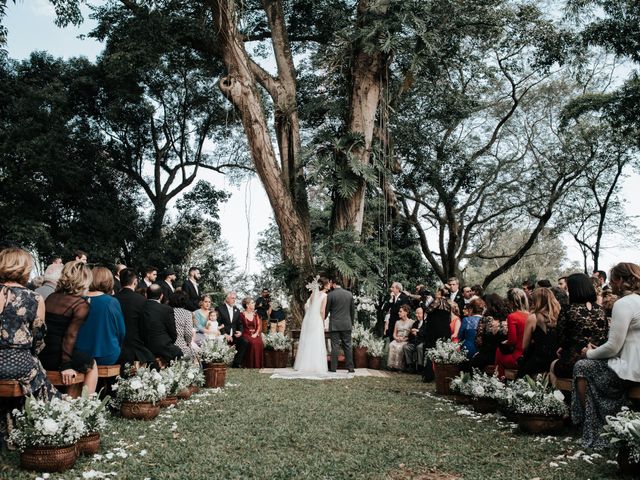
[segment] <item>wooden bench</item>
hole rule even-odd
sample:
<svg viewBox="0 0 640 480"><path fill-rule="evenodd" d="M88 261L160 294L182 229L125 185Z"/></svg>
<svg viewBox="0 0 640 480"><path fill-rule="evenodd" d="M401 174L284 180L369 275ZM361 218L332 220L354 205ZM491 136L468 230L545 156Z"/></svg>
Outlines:
<svg viewBox="0 0 640 480"><path fill-rule="evenodd" d="M556 378L554 382L552 382L553 386L557 389L563 392L571 392L572 390L572 379L562 378Z"/></svg>
<svg viewBox="0 0 640 480"><path fill-rule="evenodd" d="M98 366L98 382L102 388L96 391L103 390L101 395L110 395L112 390L111 386L114 382L113 380L120 375L121 365L118 364L114 365L102 365Z"/></svg>
<svg viewBox="0 0 640 480"><path fill-rule="evenodd" d="M80 373L76 374L75 378L73 378L71 384L65 385L63 382L61 373L57 371L47 371L47 377L50 383L59 389L64 389L66 394L73 398L78 398L81 394L84 381L84 374Z"/></svg>
<svg viewBox="0 0 640 480"><path fill-rule="evenodd" d="M5 398L15 398L22 397L23 395L22 389L18 381L14 380L0 380L0 397Z"/></svg>

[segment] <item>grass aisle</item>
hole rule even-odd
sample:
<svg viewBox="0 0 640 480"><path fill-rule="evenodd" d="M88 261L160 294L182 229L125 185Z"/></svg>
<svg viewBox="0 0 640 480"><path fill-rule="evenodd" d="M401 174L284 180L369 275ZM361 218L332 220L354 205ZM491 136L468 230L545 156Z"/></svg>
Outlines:
<svg viewBox="0 0 640 480"><path fill-rule="evenodd" d="M207 390L179 404L177 409L163 410L159 418L149 423L113 418L104 436L100 457L79 459L74 469L48 478L177 479L198 480L240 478L280 479L301 478L340 479L344 478L501 479L601 479L615 477L616 467L607 463L612 454L594 458L576 456L580 449L575 437L544 438L521 434L492 416L469 416L460 407L431 396L434 387L420 383L417 376L394 375L390 378L360 378L332 381L270 380L268 375L252 371L229 370L227 381L229 385L222 393ZM0 455L0 479L33 479L43 475L19 470L17 453L5 452Z"/></svg>

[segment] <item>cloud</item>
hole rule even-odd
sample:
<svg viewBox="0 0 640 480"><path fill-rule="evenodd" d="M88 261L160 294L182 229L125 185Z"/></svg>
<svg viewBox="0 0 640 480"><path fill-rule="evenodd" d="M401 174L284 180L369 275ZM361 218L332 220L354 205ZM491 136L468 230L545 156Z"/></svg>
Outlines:
<svg viewBox="0 0 640 480"><path fill-rule="evenodd" d="M53 18L56 16L54 6L47 0L31 0L30 4L32 13L38 16Z"/></svg>

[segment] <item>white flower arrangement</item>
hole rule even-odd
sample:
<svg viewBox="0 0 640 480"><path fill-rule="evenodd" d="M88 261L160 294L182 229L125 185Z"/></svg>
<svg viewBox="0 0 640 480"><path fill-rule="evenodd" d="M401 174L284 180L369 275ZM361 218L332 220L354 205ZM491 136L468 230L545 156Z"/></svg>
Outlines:
<svg viewBox="0 0 640 480"><path fill-rule="evenodd" d="M194 386L200 387L204 385L205 381L204 373L202 368L199 363L192 363L190 362L185 373L185 377L188 382L189 386L193 385Z"/></svg>
<svg viewBox="0 0 640 480"><path fill-rule="evenodd" d="M452 380L450 387L452 391L475 398L498 399L504 397L505 384L499 380L497 373L491 376L478 370L474 370L473 375L464 372Z"/></svg>
<svg viewBox="0 0 640 480"><path fill-rule="evenodd" d="M107 414L106 407L111 398L107 396L101 401L97 393L89 394L86 386L85 386L80 397L72 401L73 407L85 423L87 434L99 432L105 428L107 423Z"/></svg>
<svg viewBox="0 0 640 480"><path fill-rule="evenodd" d="M224 363L228 365L232 363L236 353L236 350L234 346L229 346L226 342L222 342L211 338L206 338L202 345L200 354L202 362L209 363Z"/></svg>
<svg viewBox="0 0 640 480"><path fill-rule="evenodd" d="M543 375L538 375L535 380L527 376L525 378L510 382L497 398L506 409L515 413L526 414L550 416L564 416L568 414L568 410L567 406L564 402L564 396L561 391L553 388L549 381L548 374Z"/></svg>
<svg viewBox="0 0 640 480"><path fill-rule="evenodd" d="M384 355L385 344L383 339L378 338L373 335L369 335L371 336L367 337L365 342L360 345L367 348L367 352L369 356L376 357L383 357Z"/></svg>
<svg viewBox="0 0 640 480"><path fill-rule="evenodd" d="M448 339L446 341L440 340L436 340L436 346L425 350L425 356L437 364L459 364L463 362L467 359L466 350L458 344Z"/></svg>
<svg viewBox="0 0 640 480"><path fill-rule="evenodd" d="M28 397L25 402L25 408L21 411L16 409L12 411L15 421L15 426L10 435L10 441L21 451L28 447L42 447L46 446L57 447L62 447L75 444L78 439L87 433L87 425L79 413L78 409L73 406L72 402L54 397L49 401L38 400L33 397Z"/></svg>
<svg viewBox="0 0 640 480"><path fill-rule="evenodd" d="M125 401L132 402L148 402L155 403L167 396L167 388L164 382L163 377L158 371L144 367L136 368L132 376L125 378L118 376L112 390L116 391L116 396L113 403L117 405Z"/></svg>
<svg viewBox="0 0 640 480"><path fill-rule="evenodd" d="M603 436L609 438L611 444L621 443L625 445L629 448L629 456L635 463L640 463L640 412L633 411L624 406L621 411L615 416L607 416Z"/></svg>
<svg viewBox="0 0 640 480"><path fill-rule="evenodd" d="M175 396L180 391L188 387L189 385L184 377L185 366L183 361L172 361L169 366L159 371L167 394L167 396Z"/></svg>
<svg viewBox="0 0 640 480"><path fill-rule="evenodd" d="M366 296L354 296L354 302L356 306L356 310L360 312L364 312L370 314L375 314L377 309L376 308L375 300L373 298Z"/></svg>
<svg viewBox="0 0 640 480"><path fill-rule="evenodd" d="M352 345L355 347L368 347L368 343L374 338L373 333L365 328L364 325L357 321L353 324L351 337L352 339Z"/></svg>
<svg viewBox="0 0 640 480"><path fill-rule="evenodd" d="M471 396L472 386L472 378L470 373L466 372L460 372L460 374L452 379L450 385L450 389L453 393L457 393L461 395L466 395Z"/></svg>
<svg viewBox="0 0 640 480"><path fill-rule="evenodd" d="M291 339L287 336L280 332L276 332L274 333L270 333L266 335L263 334L262 337L264 348L277 351L286 351L290 350L292 343Z"/></svg>

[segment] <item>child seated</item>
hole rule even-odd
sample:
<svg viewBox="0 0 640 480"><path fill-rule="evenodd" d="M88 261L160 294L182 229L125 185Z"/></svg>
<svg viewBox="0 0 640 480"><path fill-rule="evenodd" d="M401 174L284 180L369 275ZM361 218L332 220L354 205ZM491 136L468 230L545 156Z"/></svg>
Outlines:
<svg viewBox="0 0 640 480"><path fill-rule="evenodd" d="M217 337L221 335L221 329L225 327L217 322L217 310L210 310L207 322L205 326L206 331L206 335L210 337Z"/></svg>

